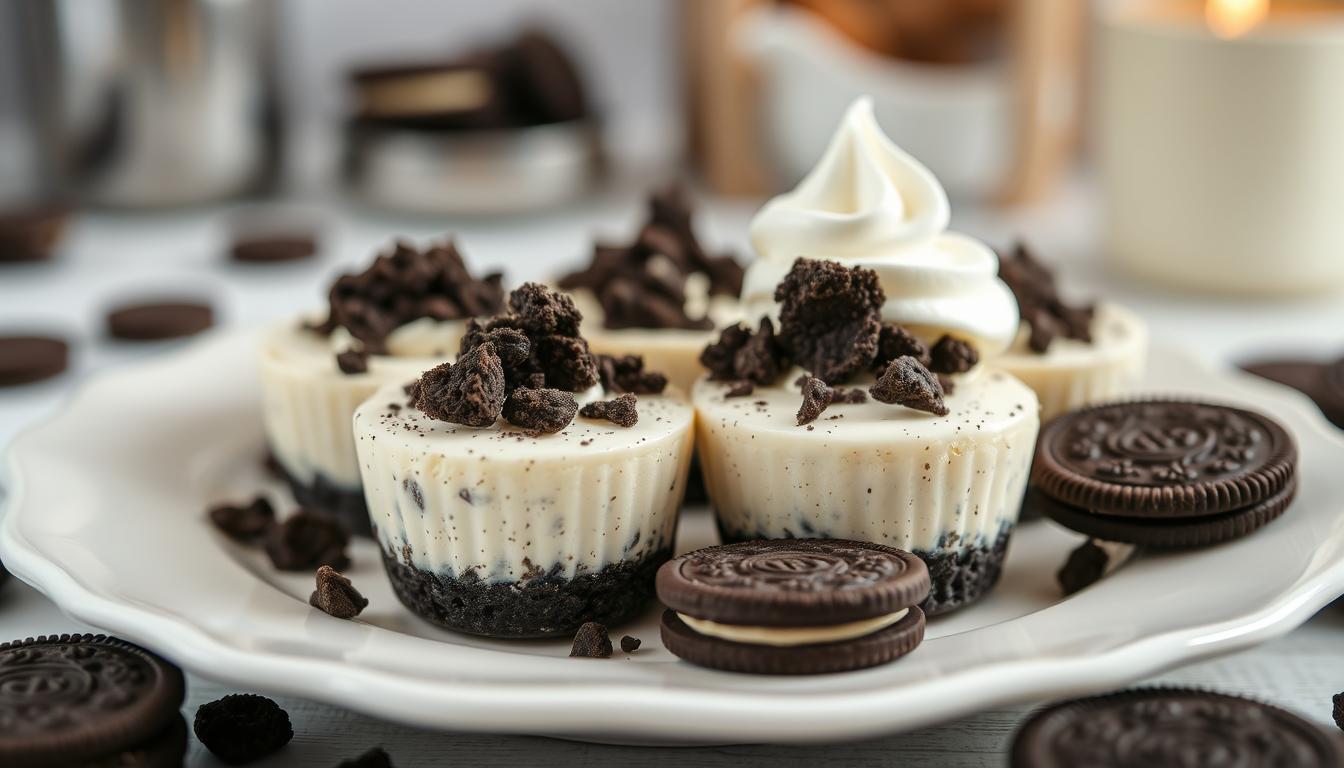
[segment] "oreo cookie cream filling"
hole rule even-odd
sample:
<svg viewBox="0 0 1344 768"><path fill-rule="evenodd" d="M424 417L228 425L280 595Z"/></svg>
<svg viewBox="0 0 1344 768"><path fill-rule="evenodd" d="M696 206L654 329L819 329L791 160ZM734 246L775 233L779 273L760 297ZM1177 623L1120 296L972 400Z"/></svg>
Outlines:
<svg viewBox="0 0 1344 768"><path fill-rule="evenodd" d="M328 314L320 322L290 321L265 333L260 346L260 372L263 390L263 417L270 450L300 504L335 516L355 532L367 535L369 530L350 420L357 406L387 382L406 382L455 353L469 317L490 315L502 310L504 297L499 274L475 279L451 241L419 250L400 241L362 273L340 276L330 290Z"/></svg>
<svg viewBox="0 0 1344 768"><path fill-rule="evenodd" d="M620 624L648 606L655 570L670 557L691 448L693 411L684 400L655 393L647 379L637 393L616 394L620 382L632 387L640 383L619 375L603 388L601 362L577 333L579 314L568 299L530 283L512 294L511 313L469 326L457 361L424 372L412 387L389 384L357 409L354 419L355 440L369 517L397 597L424 619L456 631L499 637L536 637L571 633L585 621Z"/></svg>
<svg viewBox="0 0 1344 768"><path fill-rule="evenodd" d="M701 356L710 376L696 383L692 397L698 411L697 444L708 490L724 539L831 537L881 543L913 552L925 560L932 584L922 610L933 616L976 601L997 583L1027 483L1039 424L1039 400L1029 387L994 364L1018 332L1019 318L1013 294L997 276L997 255L977 240L945 231L949 213L946 195L931 173L882 134L866 98L852 105L820 163L796 189L769 202L751 224L757 259L747 271L742 301L758 325L728 328Z"/></svg>

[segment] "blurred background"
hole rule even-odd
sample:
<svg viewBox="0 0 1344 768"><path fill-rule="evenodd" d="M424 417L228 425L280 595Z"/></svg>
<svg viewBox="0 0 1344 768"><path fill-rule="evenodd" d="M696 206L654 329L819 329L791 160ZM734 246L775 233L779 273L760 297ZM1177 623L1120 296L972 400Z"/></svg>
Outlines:
<svg viewBox="0 0 1344 768"><path fill-rule="evenodd" d="M871 93L883 129L935 172L953 197L954 225L1003 249L1022 237L1064 268L1064 283L1092 293L1115 292L1160 316L1176 300L1201 312L1190 342L1227 346L1216 325L1263 310L1265 335L1331 340L1319 313L1344 280L1344 2L1337 0L648 0L446 2L326 0L10 0L0 5L0 325L59 325L78 338L100 338L103 309L128 295L185 293L208 298L228 323L258 324L320 302L330 275L362 264L396 235L422 239L454 233L475 267L504 267L512 280L552 276L587 259L594 240L633 230L647 189L675 178L689 179L700 198L703 235L749 259L745 222L765 197L795 183L817 158L847 103ZM318 258L242 267L235 246L257 237L287 239Z"/></svg>

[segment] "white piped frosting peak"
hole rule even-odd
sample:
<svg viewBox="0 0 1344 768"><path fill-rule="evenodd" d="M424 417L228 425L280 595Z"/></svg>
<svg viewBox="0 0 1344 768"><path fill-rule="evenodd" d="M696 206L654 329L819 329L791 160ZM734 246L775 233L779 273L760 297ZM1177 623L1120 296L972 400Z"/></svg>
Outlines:
<svg viewBox="0 0 1344 768"><path fill-rule="evenodd" d="M950 209L945 191L927 168L897 146L878 127L870 98L862 98L851 105L818 165L793 190L771 199L753 219L749 233L757 257L746 273L742 297L749 315L774 314L773 291L797 258L827 259L875 270L887 297L882 319L905 325L923 335L950 333L973 342L984 356L1004 351L1018 330L1018 307L1008 287L997 276L999 259L992 249L973 238L947 231Z"/></svg>

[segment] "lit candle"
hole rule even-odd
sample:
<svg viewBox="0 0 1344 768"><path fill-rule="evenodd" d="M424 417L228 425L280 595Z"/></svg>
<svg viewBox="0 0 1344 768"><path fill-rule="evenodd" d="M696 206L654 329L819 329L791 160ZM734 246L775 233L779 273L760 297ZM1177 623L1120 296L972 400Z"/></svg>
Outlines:
<svg viewBox="0 0 1344 768"><path fill-rule="evenodd" d="M1098 152L1105 196L1106 249L1130 273L1178 287L1242 294L1298 294L1344 287L1344 4L1336 0L1209 0L1205 3L1116 3L1104 11L1101 38Z"/></svg>

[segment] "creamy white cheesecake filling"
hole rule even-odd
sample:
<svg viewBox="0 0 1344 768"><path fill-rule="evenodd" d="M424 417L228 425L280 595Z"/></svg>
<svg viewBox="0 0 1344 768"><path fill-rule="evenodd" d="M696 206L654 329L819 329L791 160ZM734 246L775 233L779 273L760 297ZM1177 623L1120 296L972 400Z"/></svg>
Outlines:
<svg viewBox="0 0 1344 768"><path fill-rule="evenodd" d="M416 321L394 331L387 341L392 354L371 356L367 373L345 374L338 369L335 353L349 349L354 340L340 327L328 337L303 328L300 319L273 328L264 335L260 351L260 373L263 396L263 419L270 447L277 460L298 481L310 485L318 475L337 485L357 491L361 482L350 421L356 407L380 387L388 383L405 384L454 355L465 327L465 321Z"/></svg>
<svg viewBox="0 0 1344 768"><path fill-rule="evenodd" d="M354 433L366 501L379 544L407 565L452 577L511 582L544 574L566 578L625 561L636 560L671 547L691 450L694 413L679 395L638 396L638 423L626 429L606 421L579 417L559 433L535 436L502 421L484 430L436 421L413 409L400 385L385 386L354 412Z"/></svg>
<svg viewBox="0 0 1344 768"><path fill-rule="evenodd" d="M1143 320L1134 313L1119 305L1104 303L1098 305L1092 326L1092 342L1087 342L1061 337L1055 338L1045 354L1033 352L1028 345L1030 330L1024 323L1010 351L995 360L994 364L1018 377L1035 391L1041 402L1042 420L1091 404L1117 399L1133 389L1141 379L1146 365L1148 346L1148 330Z"/></svg>
<svg viewBox="0 0 1344 768"><path fill-rule="evenodd" d="M908 608L897 612L865 620L822 626L790 627L772 627L726 624L689 616L681 613L676 614L686 625L699 634L740 643L785 647L841 642L866 636L896 624L908 614Z"/></svg>
<svg viewBox="0 0 1344 768"><path fill-rule="evenodd" d="M926 554L978 544L992 546L1001 532L1016 523L1031 466L1039 423L1037 398L1029 388L1005 372L986 368L957 378L955 391L945 399L950 415L943 417L871 400L858 405L832 405L809 427L795 425L801 396L793 381L802 371L796 369L783 376L775 386L757 388L750 397L726 398L727 384L701 379L692 396L698 412L697 444L709 493L724 530L736 535L775 538L826 536L876 542ZM868 387L870 377L848 386Z"/></svg>

